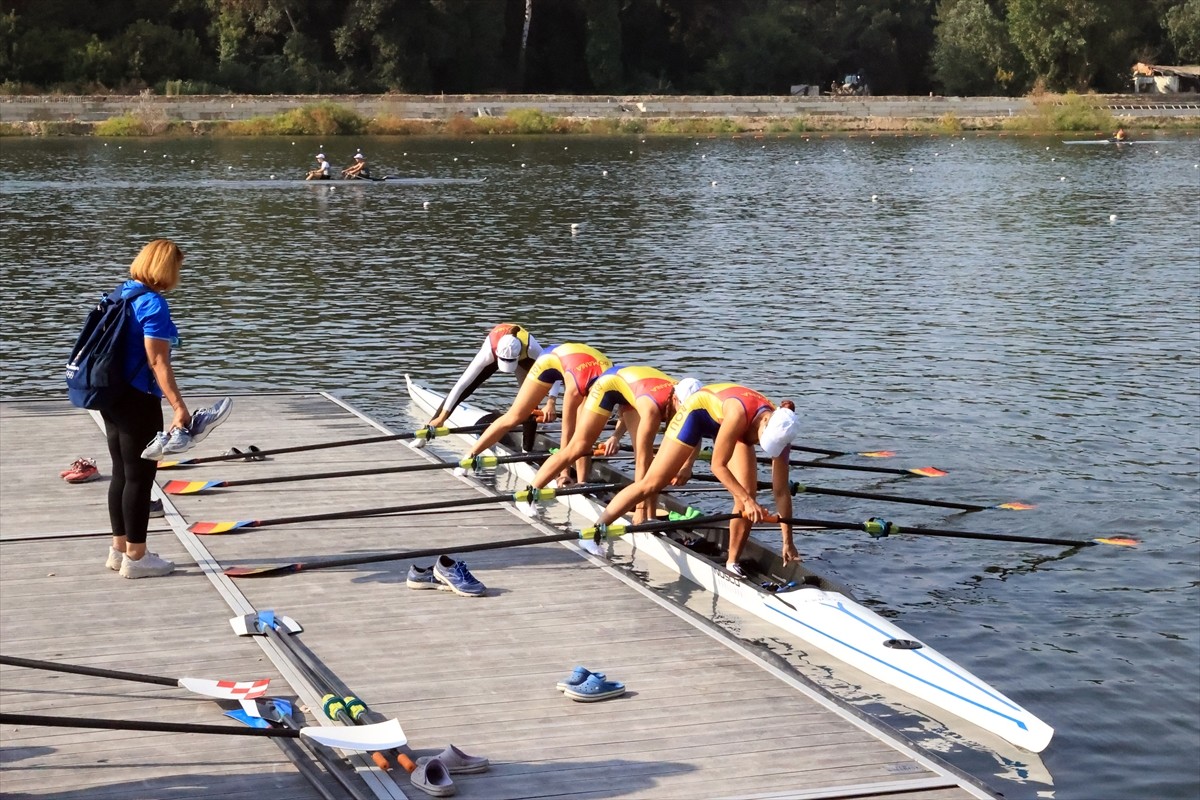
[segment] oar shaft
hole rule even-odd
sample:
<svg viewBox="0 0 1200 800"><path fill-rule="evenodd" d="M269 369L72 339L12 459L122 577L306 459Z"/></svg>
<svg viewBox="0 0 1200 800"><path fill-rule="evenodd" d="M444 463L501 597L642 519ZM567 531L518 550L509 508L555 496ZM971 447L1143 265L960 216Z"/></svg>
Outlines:
<svg viewBox="0 0 1200 800"><path fill-rule="evenodd" d="M457 466L454 462L434 462L427 463L316 473L309 473L285 476L224 481L221 485L228 487L259 485L313 480L428 471L447 469ZM496 457L495 461L497 465L526 462L546 457L548 453L526 453L517 455Z"/></svg>
<svg viewBox="0 0 1200 800"><path fill-rule="evenodd" d="M0 712L0 723L19 725L78 728L207 734L218 735L273 737L299 739L300 731L281 728L236 728L226 725L214 725L187 723L174 723L154 721L119 720L92 718L37 715Z"/></svg>
<svg viewBox="0 0 1200 800"><path fill-rule="evenodd" d="M166 686L179 687L178 679L150 675L59 663L19 657L0 655L0 664L43 670L108 678Z"/></svg>
<svg viewBox="0 0 1200 800"><path fill-rule="evenodd" d="M1093 546L1097 542L1085 540L1078 540L1048 537L1036 537L944 529L910 528L893 525L888 535L899 535L904 534L997 541L1082 547ZM781 518L777 521L800 526L847 530L854 530L870 532L865 524L840 521L797 518Z"/></svg>
<svg viewBox="0 0 1200 800"><path fill-rule="evenodd" d="M989 506L949 501L929 500L884 494L862 492L810 486L792 481L790 487L793 495L801 493L816 494L927 506L969 511L988 510ZM719 482L718 477L711 475L693 475L691 479L706 482ZM761 490L773 488L770 481L758 481L757 488Z"/></svg>
<svg viewBox="0 0 1200 800"><path fill-rule="evenodd" d="M827 469L837 469L851 471L867 472L880 474L907 475L912 474L908 469L860 465L840 464L816 461L796 460L789 460L789 465L795 467L807 467ZM761 463L769 463L771 459L761 457L757 460Z"/></svg>

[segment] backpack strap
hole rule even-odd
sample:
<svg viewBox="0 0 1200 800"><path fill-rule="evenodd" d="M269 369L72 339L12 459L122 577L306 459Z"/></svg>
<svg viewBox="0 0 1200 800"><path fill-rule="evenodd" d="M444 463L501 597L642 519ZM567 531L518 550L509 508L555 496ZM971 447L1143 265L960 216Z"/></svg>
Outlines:
<svg viewBox="0 0 1200 800"><path fill-rule="evenodd" d="M139 285L132 290L129 294L122 297L122 288L123 284L116 287L109 297L112 302L118 302L123 299L127 301L131 304L134 299L152 291L149 287L139 282ZM154 381L154 376L147 360L142 365L138 371L133 377L136 379L144 372L149 372L152 384ZM130 305L127 313L132 314L132 305Z"/></svg>

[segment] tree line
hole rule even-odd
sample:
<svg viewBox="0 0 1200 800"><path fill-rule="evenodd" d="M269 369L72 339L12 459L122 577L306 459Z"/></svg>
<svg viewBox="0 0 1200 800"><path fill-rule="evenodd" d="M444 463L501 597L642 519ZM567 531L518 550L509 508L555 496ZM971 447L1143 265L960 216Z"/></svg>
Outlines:
<svg viewBox="0 0 1200 800"><path fill-rule="evenodd" d="M1200 0L0 0L0 92L131 93L148 89L161 94L468 93L779 95L795 84L839 85L847 74L861 74L874 94L1021 95L1033 90L1129 92L1133 63L1200 64Z"/></svg>

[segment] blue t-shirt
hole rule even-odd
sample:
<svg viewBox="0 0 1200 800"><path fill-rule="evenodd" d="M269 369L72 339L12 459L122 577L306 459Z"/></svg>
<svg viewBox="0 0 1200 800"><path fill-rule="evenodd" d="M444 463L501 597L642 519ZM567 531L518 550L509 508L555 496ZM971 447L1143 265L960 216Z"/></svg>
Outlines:
<svg viewBox="0 0 1200 800"><path fill-rule="evenodd" d="M159 387L150 368L146 352L144 338L164 339L174 345L178 344L178 331L172 320L167 302L160 294L151 290L132 300L133 313L126 336L125 376L134 389L161 397L163 393ZM128 296L135 288L143 286L140 282L130 279L121 286L121 297Z"/></svg>

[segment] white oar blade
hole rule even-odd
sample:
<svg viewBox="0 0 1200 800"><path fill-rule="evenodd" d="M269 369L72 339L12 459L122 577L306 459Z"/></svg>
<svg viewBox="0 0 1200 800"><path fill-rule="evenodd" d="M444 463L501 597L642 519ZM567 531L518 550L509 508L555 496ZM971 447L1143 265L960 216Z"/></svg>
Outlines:
<svg viewBox="0 0 1200 800"><path fill-rule="evenodd" d="M178 685L192 692L212 698L226 700L236 700L251 699L261 697L268 691L270 680L264 679L253 681L217 681L205 679L187 678L179 678Z"/></svg>
<svg viewBox="0 0 1200 800"><path fill-rule="evenodd" d="M397 718L384 722L366 725L347 727L305 727L300 730L300 735L325 745L345 750L366 751L386 750L406 744L407 739Z"/></svg>

